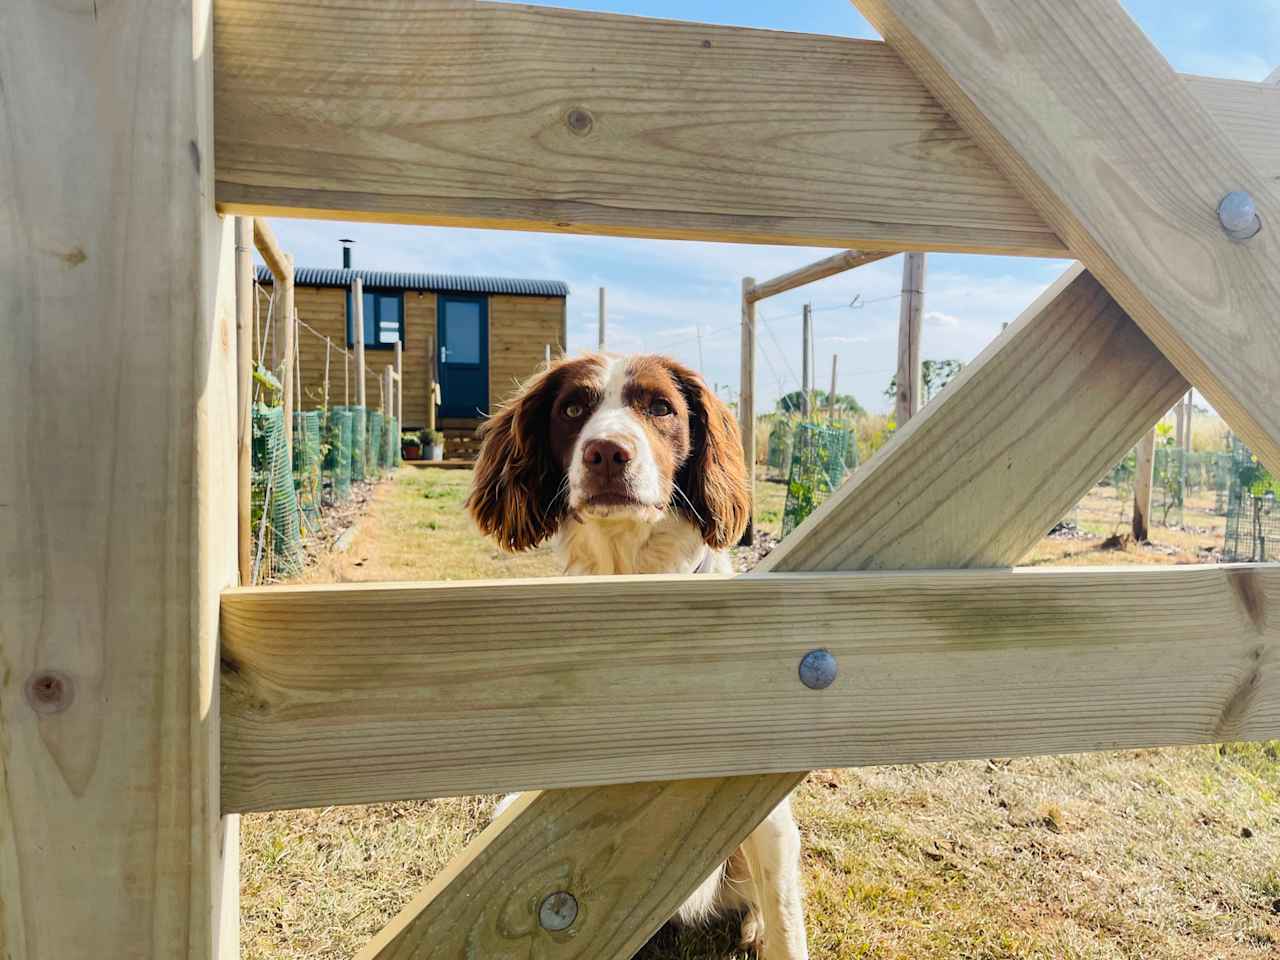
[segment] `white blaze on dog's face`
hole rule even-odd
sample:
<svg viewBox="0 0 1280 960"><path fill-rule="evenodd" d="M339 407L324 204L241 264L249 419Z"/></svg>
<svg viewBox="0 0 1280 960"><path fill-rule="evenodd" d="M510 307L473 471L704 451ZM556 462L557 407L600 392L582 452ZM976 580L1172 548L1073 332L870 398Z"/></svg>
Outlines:
<svg viewBox="0 0 1280 960"><path fill-rule="evenodd" d="M719 550L735 542L746 525L750 505L749 484L734 416L694 371L669 358L647 355L620 357L592 355L561 360L529 381L482 429L483 442L468 507L481 529L511 551L528 549L551 537L566 519L605 521L617 518L655 522L675 512L699 528L705 543Z"/></svg>
<svg viewBox="0 0 1280 960"><path fill-rule="evenodd" d="M572 390L555 412L567 431L579 426L567 463L569 507L581 516L599 518L626 515L657 521L675 493L676 472L688 454L689 438L688 410L678 383L664 366L647 358L611 358L603 370L597 395Z"/></svg>

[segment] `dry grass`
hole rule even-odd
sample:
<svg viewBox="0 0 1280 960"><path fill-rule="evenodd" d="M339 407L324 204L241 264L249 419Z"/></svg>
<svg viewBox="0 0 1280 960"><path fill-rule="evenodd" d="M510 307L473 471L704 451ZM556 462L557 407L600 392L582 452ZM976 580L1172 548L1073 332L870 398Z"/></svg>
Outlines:
<svg viewBox="0 0 1280 960"><path fill-rule="evenodd" d="M1064 958L1074 960L1228 960L1280 956L1280 768L1274 744L817 772L797 791L796 809L804 834L811 955L836 960ZM242 848L243 956L249 960L349 957L487 822L493 798L451 799L244 816ZM373 507L347 553L328 556L305 576L308 581L533 576L554 573L554 562L545 551L514 559L499 553L471 530L460 510L470 473L407 469L374 493ZM1077 511L1087 540L1044 540L1031 559L1039 563L1196 562L1206 547L1221 543L1220 518L1189 509L1186 531L1155 530L1153 547L1102 550L1120 501L1099 489ZM664 931L641 953L646 960L739 960L733 920L704 930ZM760 482L760 526L774 533L780 527L785 486Z"/></svg>

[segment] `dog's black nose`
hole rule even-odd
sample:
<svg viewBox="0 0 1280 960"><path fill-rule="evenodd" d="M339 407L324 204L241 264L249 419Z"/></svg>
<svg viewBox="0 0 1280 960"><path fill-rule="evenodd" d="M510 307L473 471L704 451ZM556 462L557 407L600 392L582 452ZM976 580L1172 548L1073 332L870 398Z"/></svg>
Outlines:
<svg viewBox="0 0 1280 960"><path fill-rule="evenodd" d="M624 471L626 466L633 458L633 453L621 444L610 440L596 439L588 442L583 446L582 461L588 473L603 477L615 476Z"/></svg>

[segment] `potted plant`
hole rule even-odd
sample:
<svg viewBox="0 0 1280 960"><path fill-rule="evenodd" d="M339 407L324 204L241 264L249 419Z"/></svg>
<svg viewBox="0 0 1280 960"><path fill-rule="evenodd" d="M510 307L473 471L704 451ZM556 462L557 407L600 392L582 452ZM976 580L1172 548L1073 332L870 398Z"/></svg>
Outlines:
<svg viewBox="0 0 1280 960"><path fill-rule="evenodd" d="M443 460L443 449L444 439L443 434L436 430L426 428L419 433L424 451L427 451L427 459L434 461Z"/></svg>
<svg viewBox="0 0 1280 960"><path fill-rule="evenodd" d="M402 453L403 459L407 461L421 460L422 456L422 441L418 434L413 432L406 432L401 435Z"/></svg>

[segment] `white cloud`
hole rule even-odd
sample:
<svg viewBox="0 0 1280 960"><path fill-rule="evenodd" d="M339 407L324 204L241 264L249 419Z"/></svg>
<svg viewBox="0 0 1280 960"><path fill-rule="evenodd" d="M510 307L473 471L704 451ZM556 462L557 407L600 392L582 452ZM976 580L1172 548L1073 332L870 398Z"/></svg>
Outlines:
<svg viewBox="0 0 1280 960"><path fill-rule="evenodd" d="M929 311L923 314L923 321L927 324L934 326L953 327L958 327L960 324L960 318L954 315L938 311Z"/></svg>

